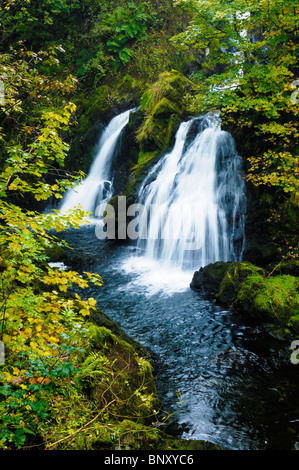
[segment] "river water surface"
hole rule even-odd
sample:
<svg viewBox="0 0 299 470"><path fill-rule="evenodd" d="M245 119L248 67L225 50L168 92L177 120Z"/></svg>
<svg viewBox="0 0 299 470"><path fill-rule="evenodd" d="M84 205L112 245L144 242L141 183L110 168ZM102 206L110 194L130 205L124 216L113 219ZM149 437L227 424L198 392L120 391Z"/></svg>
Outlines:
<svg viewBox="0 0 299 470"><path fill-rule="evenodd" d="M241 450L278 449L295 449L299 438L299 405L298 401L299 383L298 379L299 367L290 363L289 343L272 337L261 326L253 325L231 312L223 309L189 288L193 273L179 271L137 256L131 246L115 246L101 242L96 238L94 225L79 230L67 232L64 237L84 261L83 269L100 273L104 281L104 287L92 287L86 295L95 297L99 307L123 328L125 332L151 351L156 359L155 376L158 393L166 413L172 414L177 423L177 431L182 438L207 440L228 449Z"/></svg>

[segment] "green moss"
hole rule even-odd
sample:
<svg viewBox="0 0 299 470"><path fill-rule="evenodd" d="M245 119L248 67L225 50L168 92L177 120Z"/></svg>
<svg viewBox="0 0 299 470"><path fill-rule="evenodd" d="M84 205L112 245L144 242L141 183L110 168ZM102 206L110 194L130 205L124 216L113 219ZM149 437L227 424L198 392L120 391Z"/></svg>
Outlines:
<svg viewBox="0 0 299 470"><path fill-rule="evenodd" d="M288 275L277 275L267 276L265 270L248 262L217 262L209 265L194 274L191 286L197 289L203 288L204 291L212 293L220 304L226 306L239 313L263 323L272 324L286 332L299 332L299 277Z"/></svg>
<svg viewBox="0 0 299 470"><path fill-rule="evenodd" d="M151 152L141 152L139 153L138 164L132 168L133 172L137 170L144 165L145 165L151 161L157 154L156 150Z"/></svg>
<svg viewBox="0 0 299 470"><path fill-rule="evenodd" d="M150 113L153 113L160 101L164 98L168 99L168 104L171 103L177 104L182 103L185 93L194 91L195 85L182 74L174 69L160 74L158 80L148 88L141 98L141 109Z"/></svg>
<svg viewBox="0 0 299 470"><path fill-rule="evenodd" d="M132 171L129 180L128 186L126 192L128 196L132 191L136 190L138 185L140 185L147 174L149 169L158 159L160 155L158 154L157 150L148 152L144 152L140 151L138 159L138 163L132 167Z"/></svg>
<svg viewBox="0 0 299 470"><path fill-rule="evenodd" d="M144 122L140 127L137 133L137 139L143 151L152 151L156 149L164 152L168 149L172 139L181 121L188 113L185 104L184 98L187 93L191 93L194 88L194 84L177 71L174 70L160 74L158 80L148 88L141 98L141 109L145 114Z"/></svg>
<svg viewBox="0 0 299 470"><path fill-rule="evenodd" d="M100 327L91 323L89 326L89 349L90 351L97 350L101 350L105 347L107 343L112 342L116 336L112 334L110 330L107 328L103 326Z"/></svg>
<svg viewBox="0 0 299 470"><path fill-rule="evenodd" d="M285 324L289 321L290 317L299 315L299 281L297 278L287 275L277 276L263 280L259 287L253 303L253 309L257 312L264 318L269 321L273 320Z"/></svg>
<svg viewBox="0 0 299 470"><path fill-rule="evenodd" d="M157 117L168 116L174 114L179 114L182 112L181 111L178 107L175 102L170 101L168 98L164 97L156 104L152 112L152 116Z"/></svg>
<svg viewBox="0 0 299 470"><path fill-rule="evenodd" d="M238 293L241 287L243 282L250 276L257 275L261 276L264 274L264 270L248 262L231 262L227 264L227 268L219 286L219 290L216 296L217 300L222 304L229 306L233 305L237 298Z"/></svg>
<svg viewBox="0 0 299 470"><path fill-rule="evenodd" d="M148 115L138 132L137 137L142 152L152 152L154 151L165 152L169 149L172 137L173 138L181 120L182 116L178 114L171 114L172 108L168 108L169 114L166 114L166 108L164 107L163 111L165 114L161 114L157 117L153 115Z"/></svg>
<svg viewBox="0 0 299 470"><path fill-rule="evenodd" d="M137 353L139 357L148 358L150 355L146 348L137 341L132 338L125 333L118 324L105 314L104 312L97 308L92 315L92 319L95 324L95 338L98 334L101 336L102 332L97 333L99 327L104 327L115 335L119 338L132 345L134 349ZM94 328L94 326L91 327Z"/></svg>
<svg viewBox="0 0 299 470"><path fill-rule="evenodd" d="M214 294L218 292L221 282L226 272L228 267L228 263L220 261L217 262L208 264L208 265L195 272L192 280L190 286L197 290L203 290L206 292L210 292Z"/></svg>
<svg viewBox="0 0 299 470"><path fill-rule="evenodd" d="M295 315L293 315L289 318L289 322L288 322L287 326L297 334L299 334L299 314Z"/></svg>
<svg viewBox="0 0 299 470"><path fill-rule="evenodd" d="M95 359L94 363L96 370L99 366L99 360L94 357L94 352L99 352L101 357L105 357L106 362L100 364L102 373L93 373L89 370L89 374L81 378L82 386L90 399L100 407L110 402L109 413L112 417L119 416L126 417L141 422L151 421L160 408L160 402L157 397L155 384L152 373L152 366L146 359L139 357L133 346L112 333L111 331L104 327L92 326L90 339L91 357ZM84 361L83 370L90 364L89 355Z"/></svg>
<svg viewBox="0 0 299 470"><path fill-rule="evenodd" d="M259 315L253 308L255 298L260 287L264 281L264 276L258 273L249 276L248 278L244 280L243 284L239 285L239 289L235 293L235 297L231 307L240 312L245 313L249 315L255 315L255 317L259 318Z"/></svg>
<svg viewBox="0 0 299 470"><path fill-rule="evenodd" d="M291 317L299 313L299 293L298 289L299 283L298 279L292 276L286 275L269 277L265 277L265 272L260 268L256 267L250 263L232 263L227 270L221 282L218 294L216 296L217 300L222 304L229 305L235 310L245 313L261 321L268 322L273 322L286 325Z"/></svg>
<svg viewBox="0 0 299 470"><path fill-rule="evenodd" d="M145 152L141 151L139 152L138 161L135 165L131 167L131 171L128 177L127 182L122 194L119 195L112 198L109 202L114 208L116 215L116 221L118 222L117 212L118 206L118 196L125 196L126 198L127 207L131 204L135 203L137 199L137 195L139 188L147 174L150 168L161 158L161 154L156 150L152 151Z"/></svg>

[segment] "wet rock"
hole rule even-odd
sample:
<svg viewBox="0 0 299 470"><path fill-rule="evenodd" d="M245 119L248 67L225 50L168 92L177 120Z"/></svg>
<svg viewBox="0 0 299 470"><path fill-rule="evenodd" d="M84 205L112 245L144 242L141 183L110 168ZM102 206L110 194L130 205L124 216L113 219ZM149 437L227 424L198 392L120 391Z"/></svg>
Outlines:
<svg viewBox="0 0 299 470"><path fill-rule="evenodd" d="M202 267L194 273L193 278L191 282L190 287L196 290L200 290L208 294L215 294L219 291L220 284L227 270L229 263L220 261L215 263L211 263L204 267Z"/></svg>
<svg viewBox="0 0 299 470"><path fill-rule="evenodd" d="M254 265L249 262L217 262L208 265L195 272L190 286L195 289L212 295L220 305L227 307L236 312L259 323L275 325L281 329L286 335L292 332L299 333L299 281L298 277L287 274L281 274L269 276L263 268ZM296 261L281 267L282 271L290 269L296 273L298 267Z"/></svg>

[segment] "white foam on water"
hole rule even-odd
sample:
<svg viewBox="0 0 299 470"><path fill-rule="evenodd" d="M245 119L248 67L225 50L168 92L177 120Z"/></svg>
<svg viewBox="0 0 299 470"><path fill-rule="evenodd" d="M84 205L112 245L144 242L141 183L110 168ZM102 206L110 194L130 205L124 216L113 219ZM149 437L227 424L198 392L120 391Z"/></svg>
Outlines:
<svg viewBox="0 0 299 470"><path fill-rule="evenodd" d="M193 271L185 271L168 263L141 256L141 257L132 256L125 260L121 267L121 269L127 273L135 276L135 278L128 283L126 287L134 292L134 287L143 287L147 295L153 295L158 294L171 295L179 292L183 292L189 289L191 280L193 275ZM135 293L139 293L137 289Z"/></svg>

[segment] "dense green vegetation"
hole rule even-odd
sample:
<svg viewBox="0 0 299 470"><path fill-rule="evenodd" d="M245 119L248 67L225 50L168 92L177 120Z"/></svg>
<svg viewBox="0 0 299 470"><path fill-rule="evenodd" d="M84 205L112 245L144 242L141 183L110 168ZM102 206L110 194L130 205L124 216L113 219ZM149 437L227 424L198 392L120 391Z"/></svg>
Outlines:
<svg viewBox="0 0 299 470"><path fill-rule="evenodd" d="M290 98L294 90L292 84L298 77L298 6L294 0L236 0L232 2L203 0L136 0L126 3L116 0L0 0L0 80L4 88L4 97L0 97L0 274L0 316L1 340L5 344L6 361L0 368L0 396L1 410L0 449L17 449L32 445L50 448L97 448L106 447L155 448L178 445L157 429L146 426L159 409L149 362L107 328L95 327L89 316L97 309L95 299L72 294L73 285L83 289L93 282L100 288L102 280L96 274L57 270L48 264L54 248L62 244L53 234L69 227L78 227L83 221L83 211L75 211L72 217L42 213L45 201L55 201L88 170L98 133L98 122L106 123L114 112L136 105L141 105L136 121L130 125L133 133L131 151L125 165L127 178L120 192L133 198L138 182L153 162L170 146L179 122L186 117L220 109L224 126L232 132L244 158L249 186L257 204L263 204L262 233L265 229L273 246L269 260L275 264L267 272L282 275L261 281L266 274L255 273L247 277L232 302L252 298L248 311L263 311L265 316L275 308L275 315L287 314L287 328L298 328L298 281L275 268L283 259L297 258L298 176L298 103Z"/></svg>

